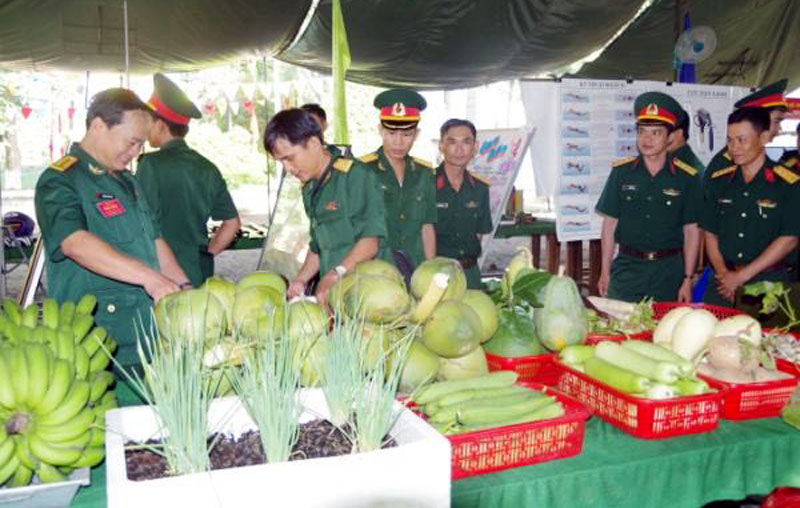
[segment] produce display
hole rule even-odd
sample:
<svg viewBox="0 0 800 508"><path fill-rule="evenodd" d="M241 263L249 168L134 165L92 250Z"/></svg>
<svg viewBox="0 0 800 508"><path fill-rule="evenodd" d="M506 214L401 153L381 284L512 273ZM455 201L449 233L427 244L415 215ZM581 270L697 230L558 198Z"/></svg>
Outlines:
<svg viewBox="0 0 800 508"><path fill-rule="evenodd" d="M597 296L589 296L588 300L597 310L587 309L589 324L589 333L597 335L632 335L652 331L657 325L654 315L652 299L645 299L636 304Z"/></svg>
<svg viewBox="0 0 800 508"><path fill-rule="evenodd" d="M683 396L698 395L711 391L706 382L695 377L693 363L660 345L642 341L631 340L620 343L609 341L601 342L595 346L583 345L569 346L563 349L559 355L561 361L566 365L623 392L649 399L668 399Z"/></svg>
<svg viewBox="0 0 800 508"><path fill-rule="evenodd" d="M555 418L564 415L563 405L553 397L536 390L515 385L517 374L507 371L499 371L479 377L456 381L446 381L434 383L423 388L413 398L420 411L425 414L432 425L446 435L450 435L511 425Z"/></svg>
<svg viewBox="0 0 800 508"><path fill-rule="evenodd" d="M41 483L63 482L74 469L95 466L105 457L104 419L106 411L117 406L115 394L108 389L115 383L115 376L107 370L116 344L103 327L95 327L92 315L97 301L93 295L86 295L78 302L64 302L60 307L54 299L45 298L41 311L35 303L22 310L15 300L3 300L0 321L2 336L0 343L0 458L0 483L8 487L28 486L35 475Z"/></svg>

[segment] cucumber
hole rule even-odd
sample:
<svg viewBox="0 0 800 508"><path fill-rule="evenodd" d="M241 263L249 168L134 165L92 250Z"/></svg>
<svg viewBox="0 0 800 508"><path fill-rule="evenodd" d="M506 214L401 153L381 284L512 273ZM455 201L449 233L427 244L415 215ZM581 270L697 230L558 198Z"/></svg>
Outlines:
<svg viewBox="0 0 800 508"><path fill-rule="evenodd" d="M674 385L679 394L686 396L703 394L709 392L710 388L706 382L700 379L685 378L677 381Z"/></svg>
<svg viewBox="0 0 800 508"><path fill-rule="evenodd" d="M433 406L441 408L471 400L489 397L501 397L506 395L510 395L518 393L529 393L533 395L541 393L534 390L519 386L514 385L505 387L464 390L444 396L433 402Z"/></svg>
<svg viewBox="0 0 800 508"><path fill-rule="evenodd" d="M518 403L547 398L543 397L532 397L526 394L516 394L503 397L490 398L470 400L433 411L429 416L431 422L437 423L456 420L458 416L462 414L466 411L484 409L494 412L501 411ZM552 396L548 399L552 400Z"/></svg>
<svg viewBox="0 0 800 508"><path fill-rule="evenodd" d="M595 353L596 357L606 361L620 368L651 379L659 382L670 384L678 380L680 376L680 372L677 364L663 361L659 361L631 350L611 341L605 341L600 343L596 346Z"/></svg>
<svg viewBox="0 0 800 508"><path fill-rule="evenodd" d="M631 350L659 361L665 361L677 364L682 376L689 376L693 374L694 370L692 363L688 360L682 357L670 350L660 345L648 342L637 340L630 340L622 342L621 346L627 349Z"/></svg>
<svg viewBox="0 0 800 508"><path fill-rule="evenodd" d="M422 389L414 401L420 404L427 404L446 395L456 392L469 389L495 388L513 385L516 381L518 376L515 372L509 371L496 371L480 377L462 380L445 381L432 384Z"/></svg>
<svg viewBox="0 0 800 508"><path fill-rule="evenodd" d="M564 415L565 411L561 403L556 402L540 408L514 417L508 418L507 420L488 423L483 422L463 425L460 430L462 432L467 432L483 430L505 426L542 420L557 418Z"/></svg>
<svg viewBox="0 0 800 508"><path fill-rule="evenodd" d="M590 345L571 345L566 347L559 352L559 357L562 362L570 364L580 364L585 360L595 355L595 347Z"/></svg>
<svg viewBox="0 0 800 508"><path fill-rule="evenodd" d="M647 377L641 376L618 367L604 360L597 357L593 357L586 360L583 365L586 374L618 390L629 393L642 393L646 391L652 383Z"/></svg>
<svg viewBox="0 0 800 508"><path fill-rule="evenodd" d="M495 424L506 421L513 418L518 418L523 415L553 404L554 399L550 397L542 397L520 402L501 408L469 408L462 411L458 414L458 421L464 424Z"/></svg>

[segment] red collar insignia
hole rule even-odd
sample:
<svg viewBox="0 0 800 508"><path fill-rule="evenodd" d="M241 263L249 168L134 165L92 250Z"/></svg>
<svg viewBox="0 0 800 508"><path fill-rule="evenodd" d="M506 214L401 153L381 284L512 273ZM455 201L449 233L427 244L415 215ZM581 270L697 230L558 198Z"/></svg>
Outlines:
<svg viewBox="0 0 800 508"><path fill-rule="evenodd" d="M764 174L766 181L770 183L774 183L775 181L775 176L774 171L770 168L766 168Z"/></svg>
<svg viewBox="0 0 800 508"><path fill-rule="evenodd" d="M445 176L442 174L437 177L436 182L436 188L439 189L443 189L445 186Z"/></svg>

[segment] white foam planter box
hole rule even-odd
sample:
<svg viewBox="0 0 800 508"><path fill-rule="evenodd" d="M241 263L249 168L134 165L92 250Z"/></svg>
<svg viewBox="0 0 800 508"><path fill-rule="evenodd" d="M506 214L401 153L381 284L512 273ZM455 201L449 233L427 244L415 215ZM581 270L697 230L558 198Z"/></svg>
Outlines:
<svg viewBox="0 0 800 508"><path fill-rule="evenodd" d="M38 484L34 476L34 483L25 487L5 488L0 488L0 508L65 508L69 507L78 489L82 486L90 485L90 469L87 467L74 470L67 481L56 483Z"/></svg>
<svg viewBox="0 0 800 508"><path fill-rule="evenodd" d="M112 410L106 414L107 498L109 508L136 507L145 508L188 506L195 507L324 507L328 508L385 507L446 507L450 505L451 467L451 451L449 441L408 409L403 409L390 434L397 443L396 447L341 456L300 460L286 463L249 466L153 480L131 481L127 477L123 444L127 442L142 442L152 438L158 439L156 416L149 406L137 406ZM209 415L209 424L213 431L237 436L256 427L236 397L227 397L213 401ZM304 405L307 409L301 417L301 423L329 414L320 389L304 390Z"/></svg>

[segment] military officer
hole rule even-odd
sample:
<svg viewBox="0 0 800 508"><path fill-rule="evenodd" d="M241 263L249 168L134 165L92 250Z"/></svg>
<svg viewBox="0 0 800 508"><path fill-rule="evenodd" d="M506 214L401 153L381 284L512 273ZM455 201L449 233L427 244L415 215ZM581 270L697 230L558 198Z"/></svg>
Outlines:
<svg viewBox="0 0 800 508"><path fill-rule="evenodd" d="M125 168L141 149L147 137L152 122L150 110L133 92L123 89L108 89L96 95L89 106L86 119L87 132L81 141L72 145L67 155L47 168L36 183L35 205L45 247L48 292L59 301L78 300L83 294L95 294L98 300L96 322L105 327L120 345L116 358L123 364L136 363L136 335L141 326L149 333L152 303L190 283L161 235L158 224L132 175Z"/></svg>
<svg viewBox="0 0 800 508"><path fill-rule="evenodd" d="M201 113L179 88L163 74L155 74L154 79L154 91L149 103L154 113L154 123L149 136L149 144L160 150L140 156L136 177L151 208L160 211L162 233L193 285L198 286L214 273L214 256L223 251L234 239L241 226L239 216L221 173L213 163L188 146L184 138L188 132L190 118L201 118ZM208 218L222 222L209 242L207 231Z"/></svg>
<svg viewBox="0 0 800 508"><path fill-rule="evenodd" d="M785 258L797 245L800 232L800 185L796 174L784 167L776 164L767 157L764 148L771 138L770 127L770 115L765 108L749 107L735 110L728 118L727 150L731 158L729 166L710 172L706 183L702 225L705 232L706 253L716 273L717 283L708 285L704 300L710 303L731 305L738 289L747 283L763 280L786 281L788 277Z"/></svg>
<svg viewBox="0 0 800 508"><path fill-rule="evenodd" d="M702 162L696 155L688 143L690 135L690 118L688 113L681 107L678 117L678 124L670 137L670 141L667 148L668 152L673 158L681 161L698 170L699 175L701 179L705 171L705 166Z"/></svg>
<svg viewBox="0 0 800 508"><path fill-rule="evenodd" d="M634 109L637 126L637 148L640 156L620 160L615 163L596 208L603 217L601 236L602 265L598 288L601 295L632 302L648 297L661 301L691 301L691 282L698 251L699 234L697 226L702 199L697 169L682 161L666 156L669 137L679 121L680 107L671 96L658 92L646 92L635 98ZM620 253L612 260L616 243Z"/></svg>
<svg viewBox="0 0 800 508"><path fill-rule="evenodd" d="M380 123L378 129L383 141L382 148L363 156L360 160L369 166L378 176L379 185L382 190L386 212L388 245L395 256L398 267L405 272L436 255L436 238L435 227L436 217L434 179L435 171L430 164L409 154L419 132L417 128L421 112L427 104L424 98L415 91L406 89L391 89L378 94L374 100L374 106L380 110ZM406 258L412 266L406 266Z"/></svg>
<svg viewBox="0 0 800 508"><path fill-rule="evenodd" d="M735 109L750 107L761 108L768 112L770 117L769 136L769 143L780 133L780 124L788 109L788 104L785 99L784 95L788 80L784 79L762 88L742 98L733 105ZM720 169L724 169L731 166L731 157L727 146L714 155L707 167L707 175Z"/></svg>
<svg viewBox="0 0 800 508"><path fill-rule="evenodd" d="M796 172L800 173L800 123L798 123L796 127L796 150L788 150L784 152L779 160L779 164Z"/></svg>
<svg viewBox="0 0 800 508"><path fill-rule="evenodd" d="M477 152L477 136L475 126L469 120L451 119L443 124L440 130L439 148L444 160L436 170L436 202L437 214L436 243L438 255L457 259L465 270L469 288L479 289L483 287L477 262L481 252L481 235L491 233L492 227L489 200L489 181L465 169Z"/></svg>
<svg viewBox="0 0 800 508"><path fill-rule="evenodd" d="M362 261L378 256L389 261L390 255L385 245L386 228L384 208L374 173L361 164L342 157L334 158L325 147L320 127L309 113L300 109L290 109L277 113L268 123L264 137L264 145L267 151L303 184L302 192L305 209L310 221L310 240L309 249L303 264L289 285L288 296L292 297L304 294L306 284L319 272L321 278L315 295L324 304L331 286Z"/></svg>

